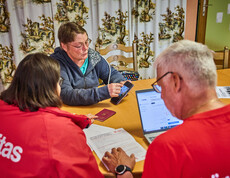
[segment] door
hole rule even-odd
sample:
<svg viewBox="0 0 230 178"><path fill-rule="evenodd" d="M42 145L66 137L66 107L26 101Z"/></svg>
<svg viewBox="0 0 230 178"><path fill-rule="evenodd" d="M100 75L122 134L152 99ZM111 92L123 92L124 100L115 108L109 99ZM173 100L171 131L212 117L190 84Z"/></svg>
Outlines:
<svg viewBox="0 0 230 178"><path fill-rule="evenodd" d="M198 3L198 14L196 35L196 41L201 43L205 44L205 37L206 27L207 17L208 5L209 7L208 2L208 0L199 0Z"/></svg>

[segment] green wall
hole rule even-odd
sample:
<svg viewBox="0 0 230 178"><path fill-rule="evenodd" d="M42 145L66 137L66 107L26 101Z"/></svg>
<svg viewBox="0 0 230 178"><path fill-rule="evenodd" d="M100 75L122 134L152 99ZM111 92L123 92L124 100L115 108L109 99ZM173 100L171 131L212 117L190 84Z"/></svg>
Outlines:
<svg viewBox="0 0 230 178"><path fill-rule="evenodd" d="M228 46L230 49L230 14L227 14L227 11L228 5L230 2L230 0L209 0L209 4L213 4L212 5L208 7L208 11L206 29L205 44L211 49L215 51L222 50L223 50L224 46ZM216 23L216 16L218 12L223 12L223 18L222 23Z"/></svg>

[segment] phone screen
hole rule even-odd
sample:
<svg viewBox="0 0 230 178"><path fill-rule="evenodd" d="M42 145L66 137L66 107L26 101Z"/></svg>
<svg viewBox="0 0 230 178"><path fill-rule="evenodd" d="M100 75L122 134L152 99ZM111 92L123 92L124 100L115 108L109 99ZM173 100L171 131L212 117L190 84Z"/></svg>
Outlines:
<svg viewBox="0 0 230 178"><path fill-rule="evenodd" d="M124 82L126 83L121 87L121 90L118 97L115 97L111 98L111 102L114 104L119 104L122 99L126 96L129 91L133 86L133 84L127 81L128 82Z"/></svg>
<svg viewBox="0 0 230 178"><path fill-rule="evenodd" d="M123 85L121 88L121 90L119 96L122 96L129 88L127 86Z"/></svg>

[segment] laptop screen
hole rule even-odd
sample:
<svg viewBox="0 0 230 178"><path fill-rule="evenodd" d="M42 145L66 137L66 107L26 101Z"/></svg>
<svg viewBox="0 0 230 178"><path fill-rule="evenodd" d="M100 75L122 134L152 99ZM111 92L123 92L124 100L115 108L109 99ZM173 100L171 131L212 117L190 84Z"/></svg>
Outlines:
<svg viewBox="0 0 230 178"><path fill-rule="evenodd" d="M172 116L168 109L166 107L163 100L161 98L161 94L156 92L152 89L149 89L145 90L137 90L136 93L137 101L143 130L144 133L157 131L161 131L169 129L178 125L182 123L184 121L177 119L178 118Z"/></svg>

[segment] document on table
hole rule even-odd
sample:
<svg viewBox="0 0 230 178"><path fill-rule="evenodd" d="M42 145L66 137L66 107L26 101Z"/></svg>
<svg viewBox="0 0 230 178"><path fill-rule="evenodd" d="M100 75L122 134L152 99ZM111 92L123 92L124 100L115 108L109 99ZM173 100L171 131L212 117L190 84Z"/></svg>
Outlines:
<svg viewBox="0 0 230 178"><path fill-rule="evenodd" d="M131 135L126 131L122 128L121 128L109 132L93 136L89 138L90 142L90 144L95 152L101 161L104 154L107 151L111 152L111 149L121 147L127 154L128 155L134 154L137 162L145 159L146 151L140 144L136 142L132 135Z"/></svg>
<svg viewBox="0 0 230 178"><path fill-rule="evenodd" d="M216 89L217 94L218 98L230 98L230 86L217 86Z"/></svg>
<svg viewBox="0 0 230 178"><path fill-rule="evenodd" d="M113 128L103 126L95 124L94 124L90 125L90 126L91 127L83 129L84 133L85 133L88 146L90 147L93 152L93 149L90 143L90 142L89 138L93 136L98 135L112 131L116 130Z"/></svg>

